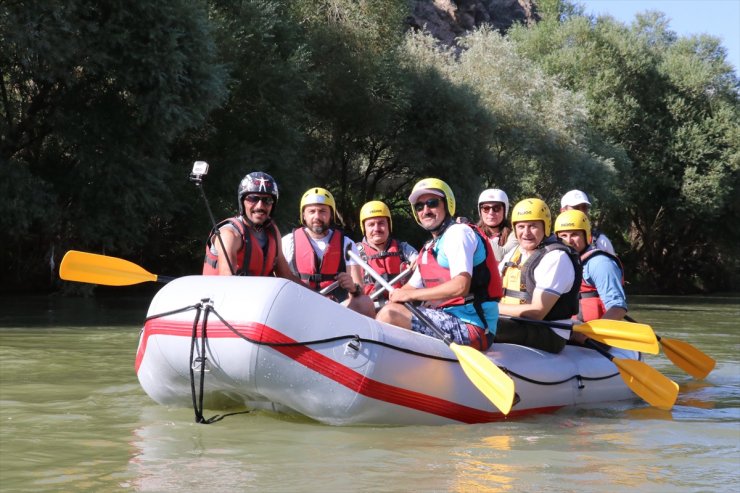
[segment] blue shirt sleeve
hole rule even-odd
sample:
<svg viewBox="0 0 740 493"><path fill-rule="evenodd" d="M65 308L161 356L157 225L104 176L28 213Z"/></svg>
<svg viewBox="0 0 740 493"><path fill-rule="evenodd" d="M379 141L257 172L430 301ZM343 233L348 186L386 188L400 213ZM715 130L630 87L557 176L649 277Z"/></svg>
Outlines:
<svg viewBox="0 0 740 493"><path fill-rule="evenodd" d="M599 295L607 310L613 307L619 307L627 309L626 297L624 291L621 280L622 273L617 263L612 259L604 255L595 255L586 262L583 271L583 278L589 284L596 287Z"/></svg>

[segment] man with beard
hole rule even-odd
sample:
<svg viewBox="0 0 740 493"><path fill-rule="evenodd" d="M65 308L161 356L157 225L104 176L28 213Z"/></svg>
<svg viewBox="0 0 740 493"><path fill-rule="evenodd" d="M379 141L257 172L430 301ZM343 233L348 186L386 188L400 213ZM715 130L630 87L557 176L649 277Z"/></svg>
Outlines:
<svg viewBox="0 0 740 493"><path fill-rule="evenodd" d="M315 187L305 192L300 203L300 216L302 227L297 228L283 237L283 253L289 264L290 270L305 284L311 289L317 292L329 286L335 281L339 284L328 296L355 311L370 317L374 317L375 311L373 303L364 292L363 275L360 267L354 261L345 259L345 252L349 247L357 255L355 243L336 227L336 203L331 193L326 189Z"/></svg>
<svg viewBox="0 0 740 493"><path fill-rule="evenodd" d="M277 204L279 193L277 183L269 174L259 171L247 174L240 183L237 191L239 215L225 220L218 224L207 241L203 271L203 275L225 275L278 276L297 282L301 281L292 274L282 252L280 232L271 219Z"/></svg>
<svg viewBox="0 0 740 493"><path fill-rule="evenodd" d="M389 295L389 302L379 312L375 319L435 337L437 333L429 328L403 304L410 302L422 302L419 310L442 332L457 344L471 346L484 351L491 343L497 326L498 312L498 300L502 294L501 282L495 257L490 245L476 225L455 223L453 219L456 206L454 194L444 181L434 178L425 178L415 185L409 198L415 218L418 224L433 235L418 255L416 267L409 282Z"/></svg>

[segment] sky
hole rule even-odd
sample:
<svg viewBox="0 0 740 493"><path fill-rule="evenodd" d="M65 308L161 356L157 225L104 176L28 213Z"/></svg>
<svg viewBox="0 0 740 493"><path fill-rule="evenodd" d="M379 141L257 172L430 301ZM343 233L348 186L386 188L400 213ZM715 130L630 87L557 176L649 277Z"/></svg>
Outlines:
<svg viewBox="0 0 740 493"><path fill-rule="evenodd" d="M607 14L626 24L630 24L635 19L635 14L649 10L661 11L670 19L669 24L670 29L682 36L688 36L696 34L709 34L721 39L721 43L727 50L727 60L734 68L736 74L740 74L740 0L574 0L585 7L586 14L600 15Z"/></svg>

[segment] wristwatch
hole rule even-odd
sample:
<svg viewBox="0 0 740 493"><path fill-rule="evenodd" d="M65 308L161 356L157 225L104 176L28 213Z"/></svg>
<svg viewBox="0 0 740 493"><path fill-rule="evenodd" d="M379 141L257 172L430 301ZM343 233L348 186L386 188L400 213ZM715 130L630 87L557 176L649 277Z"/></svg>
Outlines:
<svg viewBox="0 0 740 493"><path fill-rule="evenodd" d="M350 292L351 295L356 296L360 294L361 294L361 287L357 282L356 284L355 282L353 291Z"/></svg>

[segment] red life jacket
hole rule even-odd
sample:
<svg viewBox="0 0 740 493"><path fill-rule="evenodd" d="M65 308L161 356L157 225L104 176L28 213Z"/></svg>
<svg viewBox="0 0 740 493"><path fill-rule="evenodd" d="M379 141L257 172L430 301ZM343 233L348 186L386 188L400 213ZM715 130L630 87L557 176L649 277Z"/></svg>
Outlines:
<svg viewBox="0 0 740 493"><path fill-rule="evenodd" d="M301 227L293 230L294 248L294 256L290 264L291 269L311 290L318 291L330 285L336 278L338 273L346 271L346 265L343 248L344 244L344 234L339 230L334 228L329 242L321 260L315 252L305 229Z"/></svg>
<svg viewBox="0 0 740 493"><path fill-rule="evenodd" d="M474 266L469 294L465 298L457 297L445 300L439 305L440 308L451 306L473 303L476 312L487 329L487 322L481 306L483 302L492 301L499 301L503 293L501 278L498 269L498 265L490 244L478 226L474 224L466 224L472 228L484 245L486 252L485 260ZM424 287L433 287L444 283L451 279L449 267L443 267L437 262L434 250L435 240L426 244L420 253L420 258L426 258L426 263L419 262L418 264Z"/></svg>
<svg viewBox="0 0 740 493"><path fill-rule="evenodd" d="M240 217L236 216L225 220L216 225L216 230L227 224L231 224L240 234L242 241L237 253L236 259L230 259L235 270L235 275L258 276L269 276L273 273L277 256L277 228L271 223L265 226L267 237L266 251L261 248L252 227L248 227ZM212 246L215 239L215 232L212 232L207 242L202 275L219 275L218 256L212 252ZM245 258L249 259L249 263L245 265Z"/></svg>
<svg viewBox="0 0 740 493"><path fill-rule="evenodd" d="M398 241L391 238L383 251L379 251L374 247L363 241L357 245L361 257L378 273L387 281L395 277L410 265L409 264ZM364 292L369 295L379 288L372 277L366 273L364 279ZM393 285L394 289L402 286L404 282L398 282ZM387 290L381 297L387 299L388 295Z"/></svg>
<svg viewBox="0 0 740 493"><path fill-rule="evenodd" d="M579 312L577 316L578 320L585 322L601 318L606 311L606 307L600 297L596 287L590 284L583 278L580 285L579 298ZM624 270L621 261L615 256L603 250L594 248L589 248L580 256L582 265L584 269L588 260L598 255L604 255L614 260L619 267L622 274L621 281L624 286Z"/></svg>

